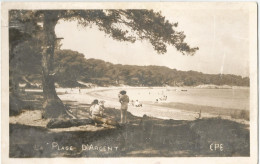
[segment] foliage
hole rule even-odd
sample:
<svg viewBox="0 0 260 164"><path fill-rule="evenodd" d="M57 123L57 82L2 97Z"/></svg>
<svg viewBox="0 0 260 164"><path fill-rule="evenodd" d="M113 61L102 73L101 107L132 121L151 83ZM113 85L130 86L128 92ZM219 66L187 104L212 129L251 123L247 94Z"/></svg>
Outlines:
<svg viewBox="0 0 260 164"><path fill-rule="evenodd" d="M17 28L23 31L33 31L37 30L36 24L43 21L44 19L51 22L51 21L62 19L68 21L77 20L79 24L85 27L90 26L94 24L98 26L100 31L103 31L114 39L120 41L125 41L134 42L137 40L141 40L145 39L149 41L153 46L156 51L160 54L167 53L167 45L171 45L175 47L179 51L184 54L193 55L198 49L198 47L191 47L186 43L184 41L186 37L183 31L180 32L175 30L179 23L172 23L167 20L162 16L160 12L156 12L152 10L47 10L10 10L10 23L13 24L23 24L17 27Z"/></svg>
<svg viewBox="0 0 260 164"><path fill-rule="evenodd" d="M202 84L228 85L235 86L249 86L249 78L247 77L242 78L241 76L233 75L208 74L204 74L200 72L192 71L179 71L175 69L171 69L163 66L139 66L129 65L113 64L102 60L94 59L85 59L83 54L81 54L75 51L67 50L61 50L56 52L55 59L56 67L58 65L64 67L57 74L57 81L62 83L62 81L66 81L66 79L74 82L81 81L93 83L103 86L114 85L120 85L143 86L183 86L181 85L190 86L194 86Z"/></svg>
<svg viewBox="0 0 260 164"><path fill-rule="evenodd" d="M128 65L114 64L96 59L86 59L83 54L70 50L56 50L54 56L55 80L61 87L72 87L83 86L77 82L80 81L92 83L102 86L117 85L146 86L194 86L202 84L228 85L235 86L249 86L249 78L235 75L205 74L194 71L180 71L162 66L140 66ZM23 65L20 70L20 75L25 75L31 81L36 81L40 83L41 77L39 76L41 72L40 59L40 55L32 55L35 53L24 53L23 51L29 52L29 47L24 46L24 50L19 50L22 58L20 61Z"/></svg>
<svg viewBox="0 0 260 164"><path fill-rule="evenodd" d="M250 119L250 115L248 114L250 114L248 110L237 110L232 113L231 114L231 118L236 119L243 119L249 121Z"/></svg>

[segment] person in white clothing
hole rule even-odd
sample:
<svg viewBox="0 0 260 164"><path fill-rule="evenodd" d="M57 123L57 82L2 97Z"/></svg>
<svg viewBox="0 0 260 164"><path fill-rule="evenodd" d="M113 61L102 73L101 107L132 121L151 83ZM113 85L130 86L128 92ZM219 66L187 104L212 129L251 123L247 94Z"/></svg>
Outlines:
<svg viewBox="0 0 260 164"><path fill-rule="evenodd" d="M98 124L96 123L103 122L102 120L104 119L102 119L104 112L104 110L100 104L99 106L99 103L97 99L95 99L92 103L91 107L90 108L90 114L92 119L94 120L96 126Z"/></svg>

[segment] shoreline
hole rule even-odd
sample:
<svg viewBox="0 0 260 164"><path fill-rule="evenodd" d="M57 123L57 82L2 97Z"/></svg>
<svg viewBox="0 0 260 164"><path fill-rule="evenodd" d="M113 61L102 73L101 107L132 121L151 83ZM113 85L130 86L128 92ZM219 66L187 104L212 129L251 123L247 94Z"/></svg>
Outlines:
<svg viewBox="0 0 260 164"><path fill-rule="evenodd" d="M128 109L129 112L135 116L139 117L143 117L143 115L148 115L146 116L153 117L163 119L185 120L195 120L198 115L199 114L195 111L185 111L180 109L176 109L164 107L157 106L150 104L144 104L143 108L134 107L129 104ZM127 88L122 87L117 87L115 88L101 88L88 90L85 94L84 99L82 99L82 95L74 94L70 96L65 94L66 95L59 95L59 97L63 100L68 100L77 101L77 99L79 103L88 103L90 104L94 99L105 100L105 107L111 108L120 109L120 104L117 99L110 98L100 95L102 92L110 90L115 90L126 89ZM127 87L128 90L129 89L149 89L146 87L141 87L143 88L135 87ZM212 117L215 115L207 114L204 116L208 117ZM160 87L159 89L165 89L164 87Z"/></svg>
<svg viewBox="0 0 260 164"><path fill-rule="evenodd" d="M171 103L172 102L167 102L159 104L155 104L149 103L144 102L142 108L140 107L134 107L129 104L129 106L128 111L134 115L135 116L141 117L145 115L162 119L186 120L195 120L199 115L200 110L198 109L193 109L194 105L195 104L191 104L183 103L186 107L191 109L187 110L180 108L167 107L167 103ZM100 87L98 88L88 89L83 93L80 94L84 94L84 98L82 98L82 95L74 94L70 96L63 95L59 95L60 98L64 100L68 100L77 101L80 103L91 103L94 99L105 100L105 105L106 107L120 109L120 104L117 99L106 96L105 97L102 93L107 91L114 90L116 91L122 89L152 89L149 87L108 87L110 88L104 87ZM229 116L226 114L223 115L210 112L208 112L204 110L201 114L201 118L206 118L217 117L221 116L223 118L231 120L238 122L242 122L248 124L249 124L249 121L241 119L234 119ZM212 108L224 110L229 110L229 108L210 107ZM158 88L153 88L156 89L164 89L167 87L156 87ZM211 106L203 106L197 105L202 108L206 108ZM61 91L65 89L63 89L58 89L58 91ZM237 112L241 110L237 109ZM233 111L236 110L236 109L232 109Z"/></svg>
<svg viewBox="0 0 260 164"><path fill-rule="evenodd" d="M221 108L208 106L196 105L200 107L194 110L195 104L182 103L185 108L181 107L181 108L175 105L170 104L174 102L167 102L156 104L144 102L142 108L129 105L128 111L135 116L141 117L145 115L162 119L186 120L194 120L199 117L200 108L205 109L206 107L224 110L228 110L232 108ZM105 100L105 106L109 108L114 108L120 110L120 104L117 99L102 95L103 92L124 89L130 90L133 89L181 89L184 87L141 87L123 86L121 87L98 87L86 89L81 89L81 93L79 93L79 89L63 88L57 88L56 90L61 100L66 101L73 101L77 104L90 104L94 99ZM206 110L202 110L201 118L220 117L238 122L242 122L248 124L250 121L239 119L234 119L226 114L223 115L219 114L215 114L218 112L209 112ZM34 91L41 92L41 90L25 90L28 91ZM193 88L193 87L189 89L206 89L204 88ZM67 90L71 93L66 94ZM241 109L237 109L238 111ZM179 102L175 103L178 104ZM190 88L185 88L188 89Z"/></svg>

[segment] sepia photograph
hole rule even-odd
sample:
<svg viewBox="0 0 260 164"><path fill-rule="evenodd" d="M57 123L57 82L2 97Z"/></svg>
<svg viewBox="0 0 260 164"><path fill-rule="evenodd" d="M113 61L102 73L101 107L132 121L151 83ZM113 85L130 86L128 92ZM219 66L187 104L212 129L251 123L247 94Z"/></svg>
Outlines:
<svg viewBox="0 0 260 164"><path fill-rule="evenodd" d="M110 2L88 3L65 2L55 3L14 3L2 3L2 40L3 44L2 51L2 130L2 150L7 160L53 159L80 159L86 162L90 159L120 159L122 164L124 159L148 159L154 162L164 160L187 159L186 163L194 163L189 158L206 160L200 157L211 157L212 163L224 163L215 161L213 159L227 160L226 163L233 163L241 158L238 163L256 163L257 147L257 44L257 4L252 2L220 2L208 3L198 2L176 3L172 2L142 3L114 3Z"/></svg>

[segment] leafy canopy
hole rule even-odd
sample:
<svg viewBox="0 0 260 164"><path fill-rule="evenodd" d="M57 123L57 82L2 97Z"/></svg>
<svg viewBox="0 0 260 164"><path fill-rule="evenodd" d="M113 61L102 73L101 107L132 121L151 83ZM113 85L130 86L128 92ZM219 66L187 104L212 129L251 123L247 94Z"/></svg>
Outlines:
<svg viewBox="0 0 260 164"><path fill-rule="evenodd" d="M184 40L186 36L183 31L179 32L174 29L178 26L178 23L171 23L162 16L160 12L155 12L152 10L129 10L47 10L10 10L10 22L19 22L27 25L26 27L24 24L24 31L28 30L28 26L34 30L35 23L43 21L43 19L50 21L56 21L56 22L60 19L66 20L68 21L77 20L79 24L85 27L88 26L97 25L100 31L103 31L114 39L120 41L126 41L134 43L137 40L148 40L152 45L155 51L160 54L163 54L167 52L167 46L170 45L174 46L180 52L184 55L194 55L199 48L197 47L190 47Z"/></svg>

